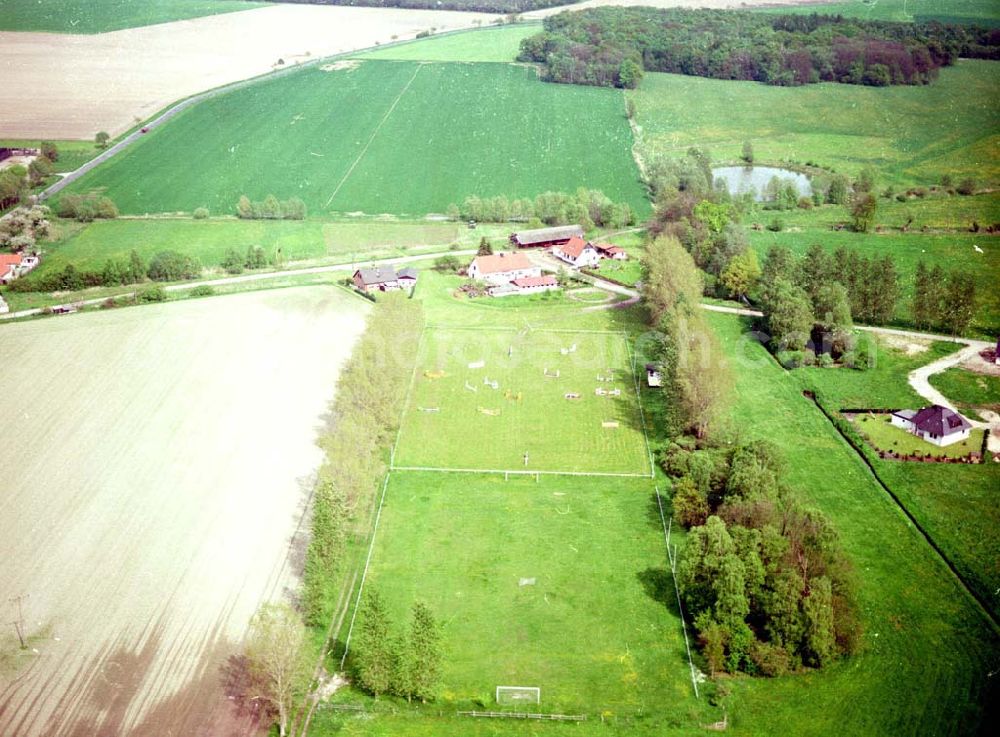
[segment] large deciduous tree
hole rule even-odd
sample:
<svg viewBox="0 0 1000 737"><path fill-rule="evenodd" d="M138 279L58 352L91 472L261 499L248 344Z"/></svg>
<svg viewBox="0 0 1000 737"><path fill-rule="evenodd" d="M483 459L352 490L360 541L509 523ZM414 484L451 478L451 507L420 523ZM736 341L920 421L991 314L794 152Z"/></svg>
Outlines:
<svg viewBox="0 0 1000 737"><path fill-rule="evenodd" d="M260 690L260 697L272 706L278 717L279 735L285 736L295 693L303 687L308 675L305 653L306 633L301 620L293 608L286 603L269 603L262 606L252 619L245 649L245 654L253 681Z"/></svg>

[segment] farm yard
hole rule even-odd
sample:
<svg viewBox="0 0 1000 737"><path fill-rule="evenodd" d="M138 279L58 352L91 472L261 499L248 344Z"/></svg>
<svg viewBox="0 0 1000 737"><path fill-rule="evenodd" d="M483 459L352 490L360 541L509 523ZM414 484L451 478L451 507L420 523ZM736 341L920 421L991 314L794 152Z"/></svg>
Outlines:
<svg viewBox="0 0 1000 737"><path fill-rule="evenodd" d="M649 477L651 471L626 338L619 333L465 330L430 328L425 331L419 361L394 460L394 467L624 474ZM462 442L459 438L476 438L476 443Z"/></svg>
<svg viewBox="0 0 1000 737"><path fill-rule="evenodd" d="M11 464L4 470L0 511L0 537L4 542L0 581L4 622L16 619L8 598L21 595L26 632L34 650L18 651L12 628L5 627L0 678L0 733L25 736L61 734L226 734L247 731L246 715L234 713L222 690L227 660L239 650L248 620L261 602L277 598L296 585L297 532L321 453L314 443L340 370L364 324L360 302L329 288L271 291L4 326L0 364L9 387L2 426Z"/></svg>
<svg viewBox="0 0 1000 737"><path fill-rule="evenodd" d="M232 213L240 194L259 201L271 192L280 198L300 197L314 216L333 211L422 215L444 212L450 203L461 203L468 195L530 197L549 190L574 191L581 186L605 190L644 215L650 210L630 153L631 137L620 91L543 84L531 69L514 65L359 61L303 70L216 97L193 107L73 185L70 192L98 189L110 196L124 213L191 211L203 205L216 213Z"/></svg>
<svg viewBox="0 0 1000 737"><path fill-rule="evenodd" d="M676 612L661 524L650 480L547 477L541 480L431 473L396 472L391 477L367 585L380 591L394 619L399 622L417 598L444 615L444 639L448 646L441 686L445 702L460 705L492 698L496 685L538 686L541 690L540 710L547 712L602 714L611 720L627 717L663 722L663 704L679 710L696 709L679 616Z"/></svg>

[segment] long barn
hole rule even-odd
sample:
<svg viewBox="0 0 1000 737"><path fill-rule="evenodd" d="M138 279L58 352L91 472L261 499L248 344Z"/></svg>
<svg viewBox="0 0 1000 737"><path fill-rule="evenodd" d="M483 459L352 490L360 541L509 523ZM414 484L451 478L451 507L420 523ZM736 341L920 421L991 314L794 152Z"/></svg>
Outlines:
<svg viewBox="0 0 1000 737"><path fill-rule="evenodd" d="M582 238L584 234L583 228L578 225L570 225L515 232L510 237L510 242L517 248L545 248L553 246L566 244L573 237Z"/></svg>

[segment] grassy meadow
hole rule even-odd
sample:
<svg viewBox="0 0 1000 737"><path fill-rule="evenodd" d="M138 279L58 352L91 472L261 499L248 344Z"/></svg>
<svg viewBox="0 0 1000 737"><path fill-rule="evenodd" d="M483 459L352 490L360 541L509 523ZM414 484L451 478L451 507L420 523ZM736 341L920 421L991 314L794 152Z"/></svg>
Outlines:
<svg viewBox="0 0 1000 737"><path fill-rule="evenodd" d="M851 1L785 6L766 8L762 12L785 13L817 13L838 14L850 17L858 17L870 20L885 20L905 22L915 21L920 22L935 20L947 23L958 23L995 25L1000 18L1000 9L994 0L849 0Z"/></svg>
<svg viewBox="0 0 1000 737"><path fill-rule="evenodd" d="M395 466L458 468L462 469L593 472L649 475L650 470L626 340L621 334L557 332L433 329L427 329L395 457ZM595 389L620 391L620 396L596 396ZM461 442L458 436L478 439L474 444ZM565 399L567 393L579 394L578 399ZM484 384L486 380L497 382L497 388Z"/></svg>
<svg viewBox="0 0 1000 737"><path fill-rule="evenodd" d="M405 42L358 54L356 58L367 59L449 62L514 62L519 52L521 40L542 31L539 24L518 24L483 29L473 32L462 32Z"/></svg>
<svg viewBox="0 0 1000 737"><path fill-rule="evenodd" d="M150 134L69 189L76 191L99 190L110 196L124 213L191 211L203 205L216 214L232 212L241 193L258 201L271 192L280 198L301 197L314 217L336 211L422 215L443 211L470 195L531 197L548 190L574 191L581 186L600 189L617 201L627 201L643 216L650 211L630 150L632 140L620 91L546 84L537 80L533 69L515 65L362 61L357 68L335 70L326 64L255 84L200 103Z"/></svg>
<svg viewBox="0 0 1000 737"><path fill-rule="evenodd" d="M638 89L627 94L635 102L644 145L656 151L682 153L692 146L707 148L717 160L738 160L745 140L752 140L757 163L812 162L855 176L865 166L874 166L886 184L936 184L946 173L958 181L967 176L992 185L1000 180L1000 110L993 104L1000 81L1000 65L987 61L960 60L954 67L942 69L939 79L929 86L876 88L828 83L792 88L655 73L646 75Z"/></svg>
<svg viewBox="0 0 1000 737"><path fill-rule="evenodd" d="M40 31L75 34L92 34L237 11L266 6L265 2L248 2L241 0L4 0L0 7L0 31Z"/></svg>
<svg viewBox="0 0 1000 737"><path fill-rule="evenodd" d="M907 455L919 454L950 458L957 458L980 452L983 440L983 430L973 430L967 440L939 448L934 446L906 431L891 425L889 415L859 415L853 421L857 429L876 450L891 451Z"/></svg>
<svg viewBox="0 0 1000 737"><path fill-rule="evenodd" d="M540 711L639 717L663 712L663 703L679 709L695 706L659 516L656 512L651 481L560 477L541 480L404 472L391 477L367 584L380 590L395 621L404 620L414 600L423 600L441 617L444 648L441 701L465 706L477 698L492 704L496 685L527 685L541 687Z"/></svg>
<svg viewBox="0 0 1000 737"><path fill-rule="evenodd" d="M929 380L932 385L960 407L967 408L988 408L994 410L1000 410L1000 376L980 374L958 367L954 367L941 373L932 375Z"/></svg>
<svg viewBox="0 0 1000 737"><path fill-rule="evenodd" d="M174 250L196 257L203 266L211 268L219 265L230 247L242 252L251 246L262 246L270 259L278 255L286 262L332 258L363 263L365 259L394 257L422 247L437 246L442 250L466 237L466 228L453 223L372 221L257 221L226 219L137 218L93 222L46 246L46 256L37 270L39 274L61 270L69 263L82 270L100 270L108 259L127 259L131 250L135 250L146 260L162 250Z"/></svg>

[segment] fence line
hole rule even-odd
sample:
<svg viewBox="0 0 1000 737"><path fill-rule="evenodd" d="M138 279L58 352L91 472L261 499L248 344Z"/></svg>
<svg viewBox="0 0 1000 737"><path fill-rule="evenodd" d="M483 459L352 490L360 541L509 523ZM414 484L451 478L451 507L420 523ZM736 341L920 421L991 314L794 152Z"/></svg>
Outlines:
<svg viewBox="0 0 1000 737"><path fill-rule="evenodd" d="M340 663L340 670L343 671L344 666L349 650L350 643L367 576L376 538L390 474L387 471L384 481L380 500L373 528L365 565L360 583L353 613L351 619L347 636L345 642L345 647Z"/></svg>
<svg viewBox="0 0 1000 737"><path fill-rule="evenodd" d="M693 664L683 609L676 578L676 545L671 551L670 540L670 531L668 530L658 487L654 486L668 554L678 607L682 622L682 629L689 665L691 681L696 698L699 698L697 682L695 674L696 670Z"/></svg>
<svg viewBox="0 0 1000 737"><path fill-rule="evenodd" d="M648 434L644 410L636 368L637 367L636 358L631 349L628 339L625 337L625 345L631 367L633 380L640 417L647 453L649 464L649 478L655 478L655 468L650 444Z"/></svg>
<svg viewBox="0 0 1000 737"><path fill-rule="evenodd" d="M390 471L410 471L477 474L494 474L535 476L540 475L595 477L640 478L647 479L651 476L647 473L586 472L578 471L540 470L508 469L456 468L417 466L392 466Z"/></svg>
<svg viewBox="0 0 1000 737"><path fill-rule="evenodd" d="M586 721L586 715L543 714L539 713L511 712L483 711L459 711L458 716L464 716L494 718L527 719L557 721Z"/></svg>
<svg viewBox="0 0 1000 737"><path fill-rule="evenodd" d="M427 324L427 329L478 332L484 332L519 333L526 329L532 333L590 334L599 335L616 335L624 338L628 335L626 331L581 329L540 328L534 327L528 324L523 328L511 326L491 326L447 325Z"/></svg>

